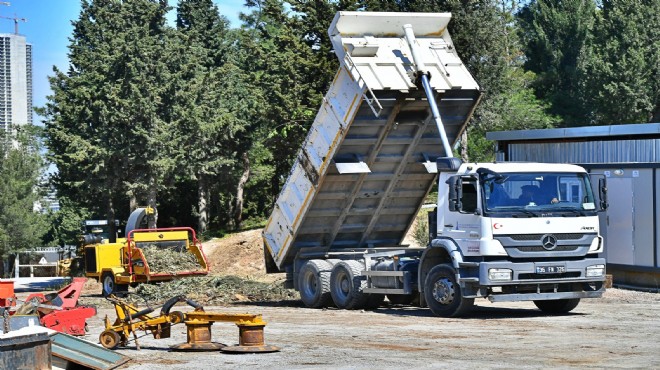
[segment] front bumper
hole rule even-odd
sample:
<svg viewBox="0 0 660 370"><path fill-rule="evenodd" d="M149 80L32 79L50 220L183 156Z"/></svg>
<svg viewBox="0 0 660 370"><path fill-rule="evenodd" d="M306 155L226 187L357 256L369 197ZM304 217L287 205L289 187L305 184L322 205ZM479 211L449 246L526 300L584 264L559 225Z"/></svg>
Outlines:
<svg viewBox="0 0 660 370"><path fill-rule="evenodd" d="M476 296L487 297L491 302L542 300L588 298L599 298L605 291L605 275L592 277L586 277L587 267L595 265L606 265L605 258L591 258L577 261L527 262L510 262L506 261L484 262L479 263L479 287L471 292ZM512 271L511 280L490 280L489 275L489 269L508 269ZM555 274L537 274L537 267L547 267L550 266L562 266L566 271Z"/></svg>

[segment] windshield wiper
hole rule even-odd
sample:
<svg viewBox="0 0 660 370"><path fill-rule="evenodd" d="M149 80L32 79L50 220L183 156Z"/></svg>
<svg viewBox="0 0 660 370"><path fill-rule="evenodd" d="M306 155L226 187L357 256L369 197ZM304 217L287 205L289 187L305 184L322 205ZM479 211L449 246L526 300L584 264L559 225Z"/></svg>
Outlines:
<svg viewBox="0 0 660 370"><path fill-rule="evenodd" d="M517 209L512 211L513 212L518 212L523 213L530 216L531 217L538 217L538 214L535 212L525 209ZM514 214L511 216L515 217L519 217L519 215Z"/></svg>
<svg viewBox="0 0 660 370"><path fill-rule="evenodd" d="M581 210L579 210L572 207L560 207L552 211L558 210L559 211L567 211L572 212L577 215L583 216L587 215Z"/></svg>

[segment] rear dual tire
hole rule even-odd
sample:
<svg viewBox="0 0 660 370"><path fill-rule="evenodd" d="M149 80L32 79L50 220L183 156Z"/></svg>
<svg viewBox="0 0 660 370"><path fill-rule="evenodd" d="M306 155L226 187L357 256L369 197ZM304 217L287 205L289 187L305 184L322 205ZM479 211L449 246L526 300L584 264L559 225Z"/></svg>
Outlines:
<svg viewBox="0 0 660 370"><path fill-rule="evenodd" d="M298 288L302 302L309 308L320 308L334 305L342 309L376 309L383 303L385 296L381 294L371 294L363 293L363 289L366 288L366 277L361 275L364 266L362 262L350 260L346 261L334 260L309 260L303 264L298 276Z"/></svg>
<svg viewBox="0 0 660 370"><path fill-rule="evenodd" d="M330 281L330 292L333 300L338 308L347 309L359 309L365 307L369 300L369 296L362 291L366 288L366 277L361 275L361 271L364 269L363 264L357 261L348 260L337 263L332 270Z"/></svg>
<svg viewBox="0 0 660 370"><path fill-rule="evenodd" d="M330 277L333 265L329 262L324 260L309 260L303 264L298 276L298 288L302 302L308 307L313 308L319 308L326 307L331 304L332 298L330 294Z"/></svg>

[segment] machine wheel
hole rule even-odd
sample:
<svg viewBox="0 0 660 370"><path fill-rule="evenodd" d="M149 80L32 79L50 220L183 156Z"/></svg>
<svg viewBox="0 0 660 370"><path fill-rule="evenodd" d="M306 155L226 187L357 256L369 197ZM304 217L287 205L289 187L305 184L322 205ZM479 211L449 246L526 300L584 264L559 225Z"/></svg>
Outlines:
<svg viewBox="0 0 660 370"><path fill-rule="evenodd" d="M121 339L120 340L120 335L116 332L112 330L106 330L101 333L99 338L100 344L104 347L108 349L112 349L116 348L119 344Z"/></svg>
<svg viewBox="0 0 660 370"><path fill-rule="evenodd" d="M461 289L456 280L456 272L452 265L446 264L442 264L434 267L429 271L424 283L424 295L428 306L435 315L443 317L458 317L470 310L474 303L474 298L467 299L462 297Z"/></svg>
<svg viewBox="0 0 660 370"><path fill-rule="evenodd" d="M330 292L333 300L338 308L347 309L360 309L364 307L368 299L368 294L363 293L363 290L366 286L366 280L364 276L361 276L361 271L364 269L363 264L357 261L349 260L340 262L333 267L330 279Z"/></svg>
<svg viewBox="0 0 660 370"><path fill-rule="evenodd" d="M400 305L410 305L415 297L412 294L408 295L403 295L399 294L393 295L389 294L388 293L387 298L391 304Z"/></svg>
<svg viewBox="0 0 660 370"><path fill-rule="evenodd" d="M577 298L575 299L569 299L547 300L535 300L534 303L541 311L548 313L555 314L559 314L566 313L571 311L578 306L581 299Z"/></svg>
<svg viewBox="0 0 660 370"><path fill-rule="evenodd" d="M104 272L102 275L101 279L102 287L102 292L101 292L104 297L106 297L115 292L116 286L114 276L112 273L108 272Z"/></svg>
<svg viewBox="0 0 660 370"><path fill-rule="evenodd" d="M331 302L330 289L330 277L332 268L332 264L323 260L310 260L304 263L299 273L298 288L301 299L306 306L312 308L319 308L328 306Z"/></svg>

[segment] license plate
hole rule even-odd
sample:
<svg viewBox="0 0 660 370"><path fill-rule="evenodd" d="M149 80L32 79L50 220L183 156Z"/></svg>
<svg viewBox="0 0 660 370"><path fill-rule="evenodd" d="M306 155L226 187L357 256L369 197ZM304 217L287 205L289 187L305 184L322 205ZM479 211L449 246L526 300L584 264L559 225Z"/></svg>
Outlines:
<svg viewBox="0 0 660 370"><path fill-rule="evenodd" d="M563 273L567 272L565 266L537 266L536 269L536 273L539 274L553 274Z"/></svg>

